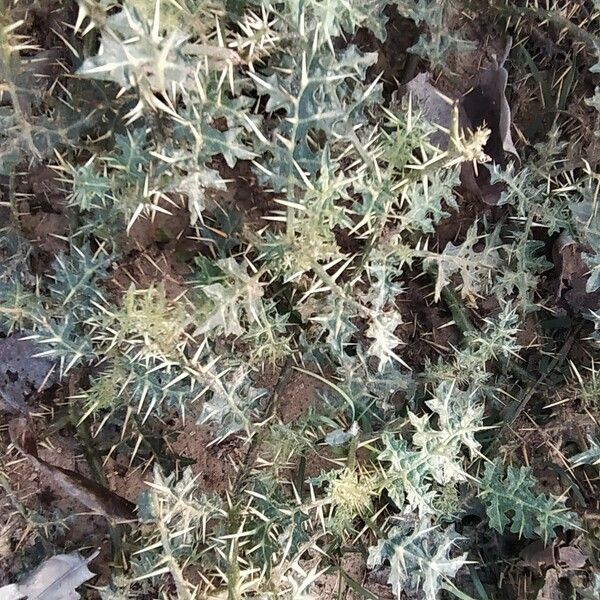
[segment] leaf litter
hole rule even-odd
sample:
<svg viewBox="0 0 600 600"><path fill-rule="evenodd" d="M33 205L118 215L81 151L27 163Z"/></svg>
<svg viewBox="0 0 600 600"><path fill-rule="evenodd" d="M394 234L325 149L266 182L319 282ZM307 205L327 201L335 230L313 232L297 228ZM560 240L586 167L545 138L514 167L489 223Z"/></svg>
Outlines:
<svg viewBox="0 0 600 600"><path fill-rule="evenodd" d="M74 471L53 465L38 456L36 439L32 427L25 418L12 419L8 426L12 442L29 460L44 479L91 510L110 519L127 521L133 519L135 515L135 506L129 501L92 480Z"/></svg>
<svg viewBox="0 0 600 600"><path fill-rule="evenodd" d="M506 162L505 155L509 153L518 158L518 154L512 139L512 116L506 93L508 74L505 64L512 46L512 38L507 38L503 53L499 58L493 55L491 66L478 72L471 81L469 89L451 96L442 93L431 83L432 75L426 72L420 73L405 86L411 95L416 106L428 121L439 129L428 137L430 143L445 150L449 144L453 105L458 106L460 128L465 132L484 127L489 130L489 138L484 147L484 151L493 164L504 166ZM489 205L495 205L501 197L502 185L492 184L490 171L485 164L464 163L461 169L461 184L470 192Z"/></svg>
<svg viewBox="0 0 600 600"><path fill-rule="evenodd" d="M0 599L5 600L76 600L80 598L80 594L76 591L79 586L97 576L88 569L88 564L98 556L99 551L95 551L86 558L77 552L66 554L56 555L46 560L41 564L20 583L0 587Z"/></svg>
<svg viewBox="0 0 600 600"><path fill-rule="evenodd" d="M27 413L27 400L32 394L49 389L57 380L57 375L54 363L51 359L36 356L40 351L40 347L23 335L13 334L0 340L0 405L12 412Z"/></svg>

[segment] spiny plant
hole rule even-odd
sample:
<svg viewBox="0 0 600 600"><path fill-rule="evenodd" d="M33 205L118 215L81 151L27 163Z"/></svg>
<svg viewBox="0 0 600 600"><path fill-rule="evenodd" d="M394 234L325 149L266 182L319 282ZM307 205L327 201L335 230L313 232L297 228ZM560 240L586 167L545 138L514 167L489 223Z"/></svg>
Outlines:
<svg viewBox="0 0 600 600"><path fill-rule="evenodd" d="M99 593L104 600L142 596L185 598L311 598L333 573L340 598L346 588L370 598L374 594L345 571L343 558L357 549L369 569L388 583L396 597L471 597L462 574L484 572L467 518L477 514L488 540L538 538L545 544L584 529L567 490L553 496L514 455L499 461L497 449L531 397L546 394L545 375L558 376L560 335L547 327L542 350L526 348L520 335L528 319L560 310L542 294L551 275L553 238L563 234L580 246L586 302L600 289L597 164L583 154L568 166L559 113L544 139L507 164L488 156L497 123L466 128L462 106L427 87L447 117L445 126L434 120L415 93L385 95L376 51L366 51L360 37L368 36L372 50L385 44L389 13L413 20L422 33L408 51L439 75L474 45L447 24L460 21L460 11L452 2L420 0L52 0L7 1L0 32L3 139L0 163L7 221L0 238L0 329L7 337L18 331L39 344L39 355L54 360L64 385L81 376L67 401L71 423L105 459L122 451L131 465L155 462L147 490L138 500L138 523L125 531L125 561ZM177 416L211 432L211 445L242 449L221 494L208 489L155 441ZM469 200L463 173L489 168L491 185L502 191L493 210L478 205L478 214L445 245L437 233ZM431 344L435 351L415 360L410 352L422 323L406 305L421 282L420 303L438 309L455 340ZM25 217L54 202L50 209L64 218L67 235L55 235L63 250L50 258L29 238ZM284 420L280 410L293 375L316 381L319 398L296 419ZM128 269L141 254L156 266L156 254L169 246L179 270L175 292L166 273L136 281ZM26 184L41 164L52 171L54 192L41 202ZM48 66L48 42L30 24L41 11L52 19L50 42L60 50ZM569 307L580 328L600 327L599 312L580 303ZM563 22L566 17L525 1L522 14ZM238 199L235 187L247 186L260 209L259 220ZM571 458L574 467L597 462L597 442ZM491 1L498 20L521 8ZM184 214L179 237L163 225ZM141 241L145 228L156 234L151 249ZM458 4L469 19L478 15L466 1ZM597 6L590 15L590 36L596 36ZM589 336L580 342L591 353L596 342ZM193 241L193 251L183 250L181 240ZM316 473L306 469L323 456ZM598 109L597 91L588 108Z"/></svg>

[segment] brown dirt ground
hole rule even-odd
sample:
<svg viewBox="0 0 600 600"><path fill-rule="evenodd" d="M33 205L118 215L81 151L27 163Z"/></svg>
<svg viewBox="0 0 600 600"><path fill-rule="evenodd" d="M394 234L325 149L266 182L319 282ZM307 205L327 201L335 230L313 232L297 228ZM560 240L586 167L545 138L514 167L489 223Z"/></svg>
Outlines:
<svg viewBox="0 0 600 600"><path fill-rule="evenodd" d="M56 541L61 547L77 549L100 548L102 553L92 564L93 571L101 570L102 578L94 582L101 586L109 571L110 553L109 524L103 517L93 515L83 506L64 493L50 482L42 480L29 461L14 448L9 452L4 451L0 458L0 474L6 474L16 501L12 502L6 492L0 486L0 585L12 581L22 566L13 560L22 543L32 545L37 537L31 535L22 516L18 514L18 506L38 512L47 517L55 511L70 518L68 531ZM168 424L171 431L180 431L176 440L167 443L168 451L192 460L192 472L198 476L201 489L224 494L236 477L248 449L236 437L218 444L211 444L213 437L210 427L196 424L197 416L192 409L183 424L180 419ZM130 467L128 457L121 454L105 460L104 469L110 488L134 503L139 494L147 488L145 482L152 479L150 463L137 461ZM74 470L90 478L90 471L75 437L59 432L44 440L42 431L39 446L39 457L56 466ZM277 412L282 421L289 422L305 414L316 398L317 383L315 379L300 373L294 373L280 395ZM307 465L307 476L318 475L322 469L330 469L332 465L323 455L311 455ZM5 450L9 445L8 436L0 431L0 449ZM275 375L270 374L263 383L274 383ZM36 422L43 428L43 418L37 418ZM5 413L6 424L10 417Z"/></svg>

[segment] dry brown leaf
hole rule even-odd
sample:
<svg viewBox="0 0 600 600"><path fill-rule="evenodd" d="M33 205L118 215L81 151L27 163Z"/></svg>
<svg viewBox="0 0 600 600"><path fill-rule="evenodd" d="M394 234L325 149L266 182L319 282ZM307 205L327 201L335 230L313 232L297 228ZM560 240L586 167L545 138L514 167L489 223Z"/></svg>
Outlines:
<svg viewBox="0 0 600 600"><path fill-rule="evenodd" d="M563 291L570 288L574 277L581 269L582 265L581 254L575 241L567 232L563 231L556 240L553 247L553 256L554 262L558 275L558 281L557 298L562 297Z"/></svg>
<svg viewBox="0 0 600 600"><path fill-rule="evenodd" d="M76 590L81 584L96 576L86 566L100 553L97 551L85 559L78 552L53 556L45 561L20 584L10 584L0 588L0 599L5 600L76 600L81 597Z"/></svg>
<svg viewBox="0 0 600 600"><path fill-rule="evenodd" d="M492 131L485 147L486 153L496 164L505 165L505 153L510 153L517 157L518 155L511 136L511 126L512 120L511 111L506 96L506 90L508 79L508 72L504 66L512 45L512 39L508 37L503 54L500 58L494 57L492 67L481 71L477 75L471 89L462 99L462 104L472 127L476 128L486 126Z"/></svg>
<svg viewBox="0 0 600 600"><path fill-rule="evenodd" d="M560 548L559 549L559 560L561 564L564 564L567 569L580 569L584 567L589 557L580 549L574 546L565 546Z"/></svg>
<svg viewBox="0 0 600 600"><path fill-rule="evenodd" d="M541 571L541 568L545 566L553 566L555 563L554 544L547 546L540 540L536 540L525 547L519 554L524 566L526 566Z"/></svg>
<svg viewBox="0 0 600 600"><path fill-rule="evenodd" d="M556 277L551 284L557 301L563 302L573 314L586 314L590 311L596 312L600 306L600 290L590 293L586 289L589 273L589 268L582 256L586 251L586 247L575 241L567 232L562 232L553 243L552 254Z"/></svg>
<svg viewBox="0 0 600 600"><path fill-rule="evenodd" d="M11 440L15 445L31 462L42 476L70 496L91 510L108 518L123 520L130 520L135 518L135 506L124 498L106 488L74 471L55 466L38 457L36 436L26 418L16 418L9 423L9 431Z"/></svg>

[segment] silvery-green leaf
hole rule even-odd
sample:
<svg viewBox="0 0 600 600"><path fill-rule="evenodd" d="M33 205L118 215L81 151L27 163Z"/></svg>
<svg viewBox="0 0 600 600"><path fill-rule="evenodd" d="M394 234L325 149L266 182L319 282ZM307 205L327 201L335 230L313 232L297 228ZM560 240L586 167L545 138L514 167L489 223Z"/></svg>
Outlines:
<svg viewBox="0 0 600 600"><path fill-rule="evenodd" d="M390 569L388 580L396 597L400 599L404 593L410 597L422 592L426 600L436 600L445 581L454 578L459 569L466 563L467 553L452 557L451 553L459 537L452 526L444 530L433 526L426 520L421 520L412 531L407 531L407 527L392 527L385 540L379 540L377 545L369 548L368 567L372 568L389 563Z"/></svg>

